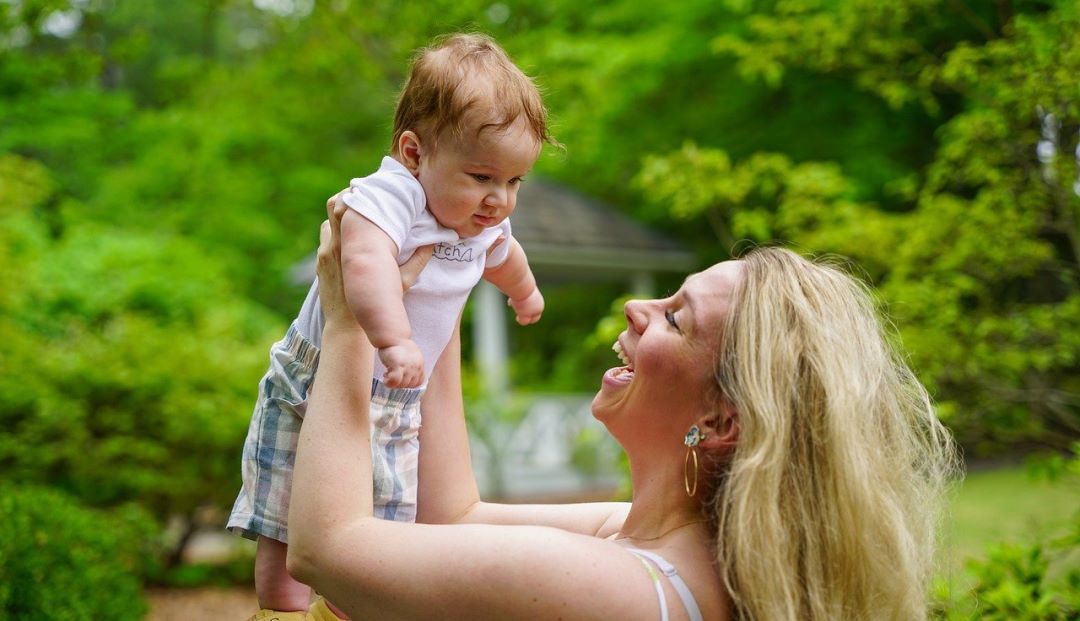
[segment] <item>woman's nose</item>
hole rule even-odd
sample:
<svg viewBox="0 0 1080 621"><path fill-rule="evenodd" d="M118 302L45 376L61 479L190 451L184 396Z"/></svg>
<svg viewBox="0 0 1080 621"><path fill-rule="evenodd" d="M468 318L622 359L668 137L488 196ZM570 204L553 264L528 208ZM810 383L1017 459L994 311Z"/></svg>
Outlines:
<svg viewBox="0 0 1080 621"><path fill-rule="evenodd" d="M640 300L629 300L624 305L624 314L627 320L628 326L634 331L639 334L643 332L648 323L647 308L647 302Z"/></svg>

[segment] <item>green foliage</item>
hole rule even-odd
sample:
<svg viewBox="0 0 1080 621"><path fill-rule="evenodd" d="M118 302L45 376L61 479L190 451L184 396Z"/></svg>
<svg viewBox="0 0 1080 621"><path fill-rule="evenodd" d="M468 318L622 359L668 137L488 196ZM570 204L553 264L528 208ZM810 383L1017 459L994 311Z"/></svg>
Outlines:
<svg viewBox="0 0 1080 621"><path fill-rule="evenodd" d="M0 617L14 621L114 619L120 621L142 619L146 611L141 592L141 576L146 572L147 546L154 533L152 523L145 514L131 507L107 513L85 509L69 498L57 492L43 489L0 484Z"/></svg>
<svg viewBox="0 0 1080 621"><path fill-rule="evenodd" d="M968 569L976 579L974 587L954 600L943 586L938 591L935 618L953 620L967 619L985 621L1011 621L1015 620L1056 621L1076 618L1080 613L1080 537L1080 520L1072 534L1055 541L1041 541L1026 545L998 544L988 548L986 559L969 561Z"/></svg>
<svg viewBox="0 0 1080 621"><path fill-rule="evenodd" d="M968 562L968 572L976 579L971 589L961 594L951 593L946 582L937 585L934 618L948 620L1009 621L1013 620L1052 621L1074 619L1080 616L1080 509L1074 508L1070 524L1063 534L1042 535L1033 541L1023 544L1002 543L989 546L985 559L973 559ZM1074 443L1071 458L1059 453L1050 458L1036 462L1029 470L1034 474L1067 485L1075 485L1075 480L1062 480L1080 474L1080 443Z"/></svg>
<svg viewBox="0 0 1080 621"><path fill-rule="evenodd" d="M1003 544L990 550L987 560L972 563L971 568L979 581L973 592L974 599L978 602L978 618L991 620L1022 619L1067 619L1076 614L1080 614L1080 610L1062 600L1068 596L1075 600L1080 592L1059 594L1045 585L1049 562L1042 547L1037 545L1025 547ZM1080 574L1073 572L1066 586L1074 589L1080 585Z"/></svg>
<svg viewBox="0 0 1080 621"><path fill-rule="evenodd" d="M463 397L465 401L465 414L470 436L484 447L488 460L489 493L496 498L504 497L507 491L507 486L504 475L504 465L508 459L512 441L528 411L528 398L522 395L510 395L488 394L484 387L483 380L479 375L463 368L462 379Z"/></svg>
<svg viewBox="0 0 1080 621"><path fill-rule="evenodd" d="M224 588L238 586L251 587L254 574L254 558L248 555L239 555L223 563L212 563L198 562L179 565L169 568L164 568L150 574L147 581L155 585L179 588L190 588L212 586Z"/></svg>
<svg viewBox="0 0 1080 621"><path fill-rule="evenodd" d="M188 248L151 237L101 234L86 238L76 236L52 249L51 258L2 338L16 345L1 362L0 417L6 432L0 439L0 462L7 477L57 485L95 504L108 505L137 498L162 518L205 501L225 502L235 475L236 448L242 440L254 385L263 364L260 343L269 341L268 322L256 312L228 300L223 288L212 286L198 271L189 273L182 266L197 268L206 262ZM126 267L126 279L112 277Z"/></svg>
<svg viewBox="0 0 1080 621"><path fill-rule="evenodd" d="M899 111L913 101L935 114L952 113L938 123L936 148L914 173L897 178L884 189L893 208L860 198L860 183L831 161L796 161L784 154L759 153L735 161L724 150L690 143L677 152L647 158L636 182L655 204L676 219L708 225L726 251L742 240L758 243L785 242L812 253L833 252L854 258L874 281L924 382L937 394L941 411L967 446L985 452L1025 442L1063 448L1080 432L1076 377L1080 356L1079 197L1073 187L1080 173L1071 155L1080 121L1080 102L1073 77L1080 69L1080 12L1072 2L997 23L962 4L922 0L888 4L848 0L836 3L799 2L765 3L746 15L746 27L717 37L716 50L736 58L742 74L777 87L791 71L808 71L857 84ZM1043 139L1067 155L1035 157L1041 122L1051 124L1058 135ZM953 21L931 19L939 8L957 12Z"/></svg>
<svg viewBox="0 0 1080 621"><path fill-rule="evenodd" d="M511 377L513 385L531 391L546 392L587 393L597 390L600 374L614 363L615 359L611 351L614 335L606 343L599 340L593 334L595 318L606 316L611 300L625 291L625 286L617 283L589 283L585 285L561 284L549 287L542 285L546 302L544 317L540 323L524 327L513 325L509 329L513 355L511 362ZM621 304L618 302L618 317L622 319ZM468 360L469 352L465 352L464 358Z"/></svg>
<svg viewBox="0 0 1080 621"><path fill-rule="evenodd" d="M0 160L0 187L11 196L0 216L7 258L0 267L0 281L14 284L1 298L0 333L7 351L0 359L0 469L6 479L59 487L92 506L113 506L135 500L162 521L173 515L190 515L200 504L228 505L238 486L237 459L267 343L278 330L264 310L232 295L222 269L197 245L177 237L108 228L87 223L56 239L49 234L43 208L55 199L55 184L39 163L7 155ZM79 208L74 200L59 215L60 230L67 228L63 212Z"/></svg>
<svg viewBox="0 0 1080 621"><path fill-rule="evenodd" d="M265 10L248 1L138 2L0 1L0 340L0 470L4 477L55 486L103 507L136 499L161 519L209 503L225 509L235 491L239 450L266 349L295 310L303 291L286 284L289 267L313 250L326 196L373 168L386 149L394 100L412 51L436 35L464 28L492 33L543 88L565 154L542 157L537 170L614 204L693 246L703 265L753 244L781 241L807 252L851 256L875 284L922 379L933 389L941 412L970 450L1037 445L1064 448L1080 434L1080 241L1074 150L1080 122L1080 7L1066 0L983 3L948 0L689 0L677 3L441 0L407 5L387 0L277 3ZM614 362L609 345L624 325L619 305L597 326L619 286L552 286L544 322L512 333L516 387L584 391L596 386L596 371ZM1041 112L1055 115L1057 145L1042 163L1035 154L1043 131ZM78 21L65 31L57 12Z"/></svg>

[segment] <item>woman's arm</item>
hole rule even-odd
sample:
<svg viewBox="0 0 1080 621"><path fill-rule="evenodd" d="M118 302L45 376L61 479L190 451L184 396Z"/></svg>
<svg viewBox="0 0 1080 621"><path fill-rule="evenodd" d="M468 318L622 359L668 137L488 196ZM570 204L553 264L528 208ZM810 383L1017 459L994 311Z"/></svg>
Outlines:
<svg viewBox="0 0 1080 621"><path fill-rule="evenodd" d="M433 371L421 405L423 421L420 432L419 484L417 521L431 524L468 523L542 525L602 538L618 532L629 509L629 503L609 502L539 505L487 503L481 501L472 467L461 389L460 364L460 316L459 324Z"/></svg>
<svg viewBox="0 0 1080 621"><path fill-rule="evenodd" d="M656 599L646 572L635 558L615 544L550 528L477 525L427 526L373 519L371 493L357 493L370 488L371 468L367 411L373 350L344 304L337 253L324 242L319 249L320 292L326 320L320 366L299 441L290 512L289 570L357 618L402 619L524 619L557 618L592 619L653 619L656 613ZM332 217L333 243L338 244L339 223Z"/></svg>

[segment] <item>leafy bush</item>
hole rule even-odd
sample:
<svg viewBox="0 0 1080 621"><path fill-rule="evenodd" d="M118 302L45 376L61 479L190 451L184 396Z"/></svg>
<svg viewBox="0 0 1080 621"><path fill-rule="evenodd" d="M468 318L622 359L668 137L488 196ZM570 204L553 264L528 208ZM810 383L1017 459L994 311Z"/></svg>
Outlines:
<svg viewBox="0 0 1080 621"><path fill-rule="evenodd" d="M224 563L215 563L201 562L180 564L148 576L147 582L152 585L179 588L188 588L212 586L225 588L237 586L252 587L254 574L254 556L247 554L240 554Z"/></svg>
<svg viewBox="0 0 1080 621"><path fill-rule="evenodd" d="M967 568L977 581L970 591L957 598L951 597L945 585L940 585L934 617L946 621L970 620L975 621L1061 621L1080 618L1080 511L1074 515L1069 531L1063 535L1023 545L1004 543L989 548L986 559L970 561ZM1032 473L1052 480L1080 474L1080 441L1072 445L1074 456L1070 459L1058 454L1034 464Z"/></svg>
<svg viewBox="0 0 1080 621"><path fill-rule="evenodd" d="M177 515L190 521L200 506L230 507L239 486L239 455L267 345L283 331L272 315L257 305L232 295L232 284L217 260L194 242L179 236L117 229L85 223L53 236L41 212L59 199L53 181L42 165L22 157L0 155L0 322L0 338L6 345L0 366L0 470L9 481L61 489L87 506L106 508L136 501L163 524ZM75 203L64 209L79 213Z"/></svg>
<svg viewBox="0 0 1080 621"><path fill-rule="evenodd" d="M970 562L969 569L977 578L977 584L958 601L943 604L936 613L936 618L950 621L962 619L984 621L1062 621L1080 617L1080 572L1075 568L1061 572L1065 575L1054 576L1052 558L1063 560L1060 546L1037 543L1028 545L1001 544L990 549L987 559Z"/></svg>
<svg viewBox="0 0 1080 621"><path fill-rule="evenodd" d="M81 507L74 500L55 491L2 483L0 487L0 617L11 621L61 619L68 621L107 619L118 621L141 619L147 609L141 595L141 577L145 571L146 547L155 535L152 521L140 510L129 508L106 513Z"/></svg>
<svg viewBox="0 0 1080 621"><path fill-rule="evenodd" d="M820 84L836 80L873 94L894 112L892 124L922 108L937 128L924 127L921 136L935 136L936 143L897 150L921 154L905 163L903 156L869 174L858 162L818 151L800 158L792 145L743 155L732 144L702 139L646 158L636 184L663 217L713 234L710 247L727 250L743 239L755 243L784 242L814 253L832 252L855 259L869 275L898 326L906 352L940 406L938 410L970 454L987 454L1025 444L1064 449L1080 432L1080 411L1077 407L1077 362L1080 358L1080 244L1074 232L1080 170L1075 156L1080 113L1074 76L1080 68L1080 46L1075 45L1080 19L1077 2L1042 2L1037 10L995 15L990 11L943 26L937 1L897 1L886 10L875 0L840 0L836 2L739 3L746 23L716 37L713 48L735 61L738 73L794 94L808 74ZM860 158L873 158L881 152L865 143L853 151ZM861 131L876 131L880 124L857 121ZM812 109L798 104L780 118ZM815 94L816 115L829 106ZM971 24L979 24L980 36L972 36Z"/></svg>

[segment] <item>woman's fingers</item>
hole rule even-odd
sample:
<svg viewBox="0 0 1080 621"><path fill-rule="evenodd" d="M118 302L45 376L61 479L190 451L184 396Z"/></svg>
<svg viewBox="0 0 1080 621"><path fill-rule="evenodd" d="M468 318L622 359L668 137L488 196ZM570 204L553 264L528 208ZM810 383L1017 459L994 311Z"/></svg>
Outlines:
<svg viewBox="0 0 1080 621"><path fill-rule="evenodd" d="M328 219L332 216L339 202L343 203L341 198L345 192L349 191L349 188L346 188L328 198L326 205Z"/></svg>
<svg viewBox="0 0 1080 621"><path fill-rule="evenodd" d="M414 285L423 270L432 256L434 245L427 245L418 248L408 260L403 264L399 266L399 268L403 291L406 291Z"/></svg>
<svg viewBox="0 0 1080 621"><path fill-rule="evenodd" d="M327 317L333 316L339 308L345 306L340 264L341 220L345 207L340 194L329 199L327 206L329 219L323 222L320 231L320 243L317 255L317 273L319 277L320 295L324 313Z"/></svg>
<svg viewBox="0 0 1080 621"><path fill-rule="evenodd" d="M339 254L340 248L340 232L341 220L347 208L340 193L334 199L330 212L328 215L331 227L332 235L332 244L335 254Z"/></svg>
<svg viewBox="0 0 1080 621"><path fill-rule="evenodd" d="M326 267L327 262L333 259L332 238L332 226L330 220L324 220L320 226L319 241L319 246L317 252L317 263L320 271Z"/></svg>
<svg viewBox="0 0 1080 621"><path fill-rule="evenodd" d="M318 251L321 253L325 253L330 248L332 231L331 233L331 226L329 220L324 220L320 226Z"/></svg>

